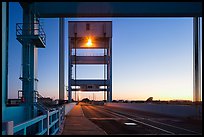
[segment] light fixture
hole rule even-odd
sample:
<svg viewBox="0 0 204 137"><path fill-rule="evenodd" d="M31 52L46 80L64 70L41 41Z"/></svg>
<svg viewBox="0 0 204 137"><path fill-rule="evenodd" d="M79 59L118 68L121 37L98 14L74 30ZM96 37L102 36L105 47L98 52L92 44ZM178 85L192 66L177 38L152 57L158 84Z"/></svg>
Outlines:
<svg viewBox="0 0 204 137"><path fill-rule="evenodd" d="M93 45L92 40L91 38L88 38L88 40L86 44L89 48L90 47Z"/></svg>

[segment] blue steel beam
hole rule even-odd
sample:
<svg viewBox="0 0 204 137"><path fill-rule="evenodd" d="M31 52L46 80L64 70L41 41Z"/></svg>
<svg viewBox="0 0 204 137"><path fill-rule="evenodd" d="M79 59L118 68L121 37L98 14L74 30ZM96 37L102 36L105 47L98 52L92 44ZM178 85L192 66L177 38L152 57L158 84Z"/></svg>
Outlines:
<svg viewBox="0 0 204 137"><path fill-rule="evenodd" d="M104 86L104 84L107 85L109 84L109 81L107 80L90 80L92 79L86 80L76 80L72 79L71 82L71 86L76 84L76 86L85 85L91 84L95 85L96 84L97 85Z"/></svg>
<svg viewBox="0 0 204 137"><path fill-rule="evenodd" d="M104 56L77 56L76 55L76 62L74 57L75 57L75 56L73 56L72 57L72 61L71 59L72 62L70 63L74 64L76 63L77 64L108 64L108 61L106 60L104 60Z"/></svg>
<svg viewBox="0 0 204 137"><path fill-rule="evenodd" d="M23 56L22 54L23 62L22 60L23 68L23 76L22 85L23 95L25 99L25 104L26 110L24 116L28 120L29 120L34 117L33 103L34 101L33 94L34 96L34 87L35 67L35 60L37 60L37 51L35 51L35 47L34 44L31 43L29 39L24 39L23 41L22 48ZM26 8L23 9L23 23L26 23L23 27L22 35L32 35L34 34L34 30L31 28L34 28L34 13L33 15L31 8L30 10L30 5L27 5ZM30 24L32 25L29 25Z"/></svg>
<svg viewBox="0 0 204 137"><path fill-rule="evenodd" d="M193 2L33 2L32 5L32 9L35 13L37 11L39 17L42 18L49 18L70 17L194 17L196 16L201 17L202 15L202 1L195 1ZM25 6L25 2L20 2L20 3L23 8L27 6Z"/></svg>
<svg viewBox="0 0 204 137"><path fill-rule="evenodd" d="M109 41L110 45L109 49L110 61L109 59L110 63L109 70L107 71L110 71L109 78L110 83L108 87L109 92L108 95L109 96L108 99L109 102L112 102L112 39Z"/></svg>
<svg viewBox="0 0 204 137"><path fill-rule="evenodd" d="M72 91L76 91L87 92L94 92L107 91L107 89L95 89L91 90L87 89L87 90L76 89L72 89Z"/></svg>
<svg viewBox="0 0 204 137"><path fill-rule="evenodd" d="M59 100L64 100L64 85L65 87L64 78L64 57L65 59L64 54L65 43L64 40L65 32L64 28L65 20L64 18L60 18L59 21Z"/></svg>
<svg viewBox="0 0 204 137"><path fill-rule="evenodd" d="M21 115L25 114L22 112L25 112L23 106L6 106L7 99L8 93L8 52L9 40L8 42L9 34L9 3L7 2L2 2L2 122L13 121L14 121L14 125L24 121L26 119ZM13 113L14 112L16 113Z"/></svg>
<svg viewBox="0 0 204 137"><path fill-rule="evenodd" d="M72 51L71 47L72 46L68 46L68 56L69 54L68 61L68 81L69 79L68 84L68 102L72 102L72 97L71 84L70 80L72 79L72 67L71 62L72 58L71 57ZM71 44L69 40L69 45Z"/></svg>
<svg viewBox="0 0 204 137"><path fill-rule="evenodd" d="M8 93L7 94L8 84L8 28L9 24L8 23L9 19L8 21L9 15L8 17L9 13L9 9L8 2L2 2L2 121L4 121L6 116L7 115L4 115L6 111L6 105L7 95Z"/></svg>

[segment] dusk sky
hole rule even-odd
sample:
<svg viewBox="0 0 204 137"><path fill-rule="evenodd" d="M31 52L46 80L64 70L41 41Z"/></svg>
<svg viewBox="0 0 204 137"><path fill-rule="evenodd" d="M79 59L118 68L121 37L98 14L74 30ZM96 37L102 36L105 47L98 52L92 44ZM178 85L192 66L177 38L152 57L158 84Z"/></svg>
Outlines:
<svg viewBox="0 0 204 137"><path fill-rule="evenodd" d="M176 99L193 100L193 18L155 18L150 18L66 18L65 23L65 88L68 84L68 49L68 21L112 21L113 30L112 47L113 45L112 58L112 73L113 100L121 99L136 100L145 100L149 97L153 97L154 100L171 100ZM42 48L38 50L38 90L40 94L47 97L58 99L59 79L59 18L43 18L39 20L43 25L44 30L46 34L46 48ZM17 91L21 89L22 85L21 81L19 80L21 68L22 45L16 40L16 23L22 23L22 9L18 3L10 2L9 13L10 17L9 32L9 80L8 82L9 98L17 98ZM77 70L78 77L103 77L103 66L97 66L86 68L83 66ZM94 99L103 100L103 92L94 92ZM80 93L80 98L88 97L92 99L93 93ZM202 22L201 24L201 31L202 29Z"/></svg>

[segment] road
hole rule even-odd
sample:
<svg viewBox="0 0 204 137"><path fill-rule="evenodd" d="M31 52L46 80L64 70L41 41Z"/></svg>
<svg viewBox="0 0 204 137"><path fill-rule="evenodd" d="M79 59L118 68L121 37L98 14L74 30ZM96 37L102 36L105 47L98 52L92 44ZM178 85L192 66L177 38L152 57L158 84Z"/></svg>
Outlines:
<svg viewBox="0 0 204 137"><path fill-rule="evenodd" d="M86 103L80 103L77 105L81 105L84 115L95 124L102 129L109 135L130 135L135 134L140 135L138 134L145 135L192 135L202 135L202 121L198 122L188 120L184 119L166 116L151 113L147 113L139 111L120 108L111 107L107 106L93 105Z"/></svg>

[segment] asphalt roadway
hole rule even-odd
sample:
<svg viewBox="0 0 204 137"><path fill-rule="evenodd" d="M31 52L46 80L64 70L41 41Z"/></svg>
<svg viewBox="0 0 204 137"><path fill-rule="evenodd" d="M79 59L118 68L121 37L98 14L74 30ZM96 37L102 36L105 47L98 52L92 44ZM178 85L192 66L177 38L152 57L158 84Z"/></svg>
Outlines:
<svg viewBox="0 0 204 137"><path fill-rule="evenodd" d="M198 121L194 120L175 117L173 117L151 113L144 112L140 111L121 108L112 107L100 105L94 105L87 103L80 103L77 105L80 105L83 111L85 117L95 124L100 128L105 131L107 135L158 135L202 135L202 121Z"/></svg>

